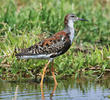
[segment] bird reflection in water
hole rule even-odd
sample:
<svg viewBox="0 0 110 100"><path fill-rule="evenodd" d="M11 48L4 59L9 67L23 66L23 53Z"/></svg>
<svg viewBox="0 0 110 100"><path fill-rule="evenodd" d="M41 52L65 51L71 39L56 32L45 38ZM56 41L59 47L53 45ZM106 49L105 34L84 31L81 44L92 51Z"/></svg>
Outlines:
<svg viewBox="0 0 110 100"><path fill-rule="evenodd" d="M52 98L54 94L57 87L57 84L54 84L54 87L50 95L50 100L52 100ZM42 100L46 100L45 99L43 88L43 84L41 87L41 92Z"/></svg>

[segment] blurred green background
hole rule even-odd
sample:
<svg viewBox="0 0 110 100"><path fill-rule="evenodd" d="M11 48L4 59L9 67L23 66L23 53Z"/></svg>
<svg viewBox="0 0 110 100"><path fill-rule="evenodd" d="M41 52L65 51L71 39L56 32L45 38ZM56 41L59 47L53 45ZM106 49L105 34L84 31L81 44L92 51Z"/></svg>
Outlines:
<svg viewBox="0 0 110 100"><path fill-rule="evenodd" d="M55 59L56 74L60 76L69 75L71 75L76 72L76 73L82 70L86 73L88 73L84 69L98 66L100 70L100 72L105 71L105 69L109 69L110 67L110 28L110 1L108 0L54 0L5 0L0 0L0 73L2 78L6 79L6 77L9 78L20 79L18 78L36 76L41 72L43 67L46 62L45 60L17 60L15 56L14 55L14 51L15 47L18 48L24 48L28 47L45 38L63 29L64 29L64 16L69 13L73 13L77 15L78 17L83 18L84 18L90 21L87 22L76 22L75 25L76 36L74 40L73 46L71 48L66 54L59 57ZM90 70L89 73L92 73Z"/></svg>

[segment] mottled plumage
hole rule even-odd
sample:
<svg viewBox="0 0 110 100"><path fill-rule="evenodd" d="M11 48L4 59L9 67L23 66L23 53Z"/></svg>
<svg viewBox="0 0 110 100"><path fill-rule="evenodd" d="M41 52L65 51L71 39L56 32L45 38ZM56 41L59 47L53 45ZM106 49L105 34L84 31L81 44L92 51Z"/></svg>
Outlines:
<svg viewBox="0 0 110 100"><path fill-rule="evenodd" d="M22 49L19 50L18 53L17 52L15 56L20 59L28 59L32 58L41 59L49 59L49 61L45 66L43 70L43 72L41 82L41 86L43 83L43 81L46 69L51 61L53 62L53 59L53 58L65 53L70 47L72 44L74 37L74 22L78 20L86 21L86 20L78 18L76 15L72 14L69 14L65 16L64 23L65 27L64 30L63 30L59 32L58 32L51 37L43 40L43 41L40 42L28 48ZM56 85L57 83L54 73L53 67L53 63L52 64L52 73L55 83Z"/></svg>
<svg viewBox="0 0 110 100"><path fill-rule="evenodd" d="M61 31L57 33L56 34L49 38L45 39L42 41L30 47L25 49L21 49L19 54L18 52L16 55L17 57L22 59L23 58L27 59L32 58L42 58L40 59L45 58L43 59L48 58L52 58L62 54L66 52L69 48L71 44L71 41L69 39L69 34L67 34L63 31ZM44 55L46 56L47 54L47 57L42 56ZM42 55L40 56L35 56L37 55ZM35 57L32 57L33 56Z"/></svg>

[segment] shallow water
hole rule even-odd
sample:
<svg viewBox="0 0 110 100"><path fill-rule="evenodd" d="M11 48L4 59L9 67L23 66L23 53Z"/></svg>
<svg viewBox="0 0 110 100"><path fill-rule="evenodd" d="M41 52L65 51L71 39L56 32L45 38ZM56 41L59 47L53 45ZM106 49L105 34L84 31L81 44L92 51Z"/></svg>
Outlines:
<svg viewBox="0 0 110 100"><path fill-rule="evenodd" d="M75 80L74 77L72 78L68 78L65 80L59 80L58 83L60 83L56 86L55 86L54 85L53 81L49 82L44 82L43 93L44 93L44 97L42 97L41 93L40 84L35 82L24 82L20 83L14 82L0 81L0 99L5 100L40 100L44 98L46 99L44 100L110 100L110 77L104 77L104 78L97 81L93 78L87 77L81 77ZM49 95L53 92L53 96ZM55 87L56 87L56 91L55 88Z"/></svg>

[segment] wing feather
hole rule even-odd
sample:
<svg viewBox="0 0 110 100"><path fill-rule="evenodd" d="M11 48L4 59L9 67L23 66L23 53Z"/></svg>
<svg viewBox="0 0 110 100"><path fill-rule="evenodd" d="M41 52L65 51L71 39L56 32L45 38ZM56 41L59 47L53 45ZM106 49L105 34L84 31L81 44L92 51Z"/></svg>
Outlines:
<svg viewBox="0 0 110 100"><path fill-rule="evenodd" d="M57 33L56 34L49 38L45 39L42 41L30 47L25 49L21 49L20 53L17 53L16 56L23 56L26 55L24 56L28 55L26 56L39 55L50 55L52 57L58 56L58 55L62 54L68 50L71 44L71 42L70 42L68 34L67 34L63 31L61 31Z"/></svg>

